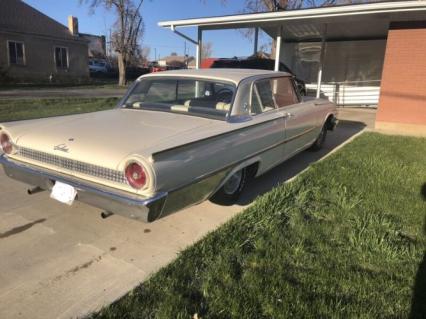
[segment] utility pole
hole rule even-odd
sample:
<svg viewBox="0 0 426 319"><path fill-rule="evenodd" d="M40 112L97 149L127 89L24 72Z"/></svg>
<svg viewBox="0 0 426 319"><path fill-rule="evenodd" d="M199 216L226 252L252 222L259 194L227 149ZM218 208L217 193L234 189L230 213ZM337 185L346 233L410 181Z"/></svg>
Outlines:
<svg viewBox="0 0 426 319"><path fill-rule="evenodd" d="M187 68L188 66L187 52L186 54L187 50L186 41L184 41L184 53L183 55L184 59L184 63Z"/></svg>
<svg viewBox="0 0 426 319"><path fill-rule="evenodd" d="M109 53L109 57L113 56L112 55L112 32L110 27L109 32L109 47L108 49Z"/></svg>

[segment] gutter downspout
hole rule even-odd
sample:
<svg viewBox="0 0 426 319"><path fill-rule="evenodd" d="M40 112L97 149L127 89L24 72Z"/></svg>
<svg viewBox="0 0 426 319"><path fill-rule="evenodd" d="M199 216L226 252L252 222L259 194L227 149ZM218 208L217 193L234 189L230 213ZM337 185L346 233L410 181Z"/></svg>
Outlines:
<svg viewBox="0 0 426 319"><path fill-rule="evenodd" d="M183 38L192 43L196 45L198 44L197 41L194 40L188 36L176 30L175 26L173 25L170 26L171 31Z"/></svg>

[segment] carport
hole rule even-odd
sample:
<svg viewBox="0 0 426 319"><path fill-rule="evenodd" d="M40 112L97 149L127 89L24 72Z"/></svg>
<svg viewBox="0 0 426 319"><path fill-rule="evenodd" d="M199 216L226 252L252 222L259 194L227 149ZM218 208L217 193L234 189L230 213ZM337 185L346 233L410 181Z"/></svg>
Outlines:
<svg viewBox="0 0 426 319"><path fill-rule="evenodd" d="M308 89L318 97L322 95L334 101L341 106L374 106L379 105L376 128L406 134L426 135L426 80L426 61L423 57L426 50L426 1L400 1L285 11L200 18L160 22L159 26L169 28L178 35L193 43L197 47L196 68L200 68L203 31L248 28L255 29L253 53L258 51L258 34L261 29L276 41L275 60L275 70L279 69L279 62L283 62L292 69L296 76L306 81ZM198 31L197 39L190 38L181 29L186 27L195 27Z"/></svg>

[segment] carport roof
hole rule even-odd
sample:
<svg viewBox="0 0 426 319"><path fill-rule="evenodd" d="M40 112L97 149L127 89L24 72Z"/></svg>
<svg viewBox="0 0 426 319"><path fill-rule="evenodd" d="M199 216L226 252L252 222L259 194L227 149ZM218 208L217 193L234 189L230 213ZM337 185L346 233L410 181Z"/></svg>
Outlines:
<svg viewBox="0 0 426 319"><path fill-rule="evenodd" d="M322 39L326 27L326 40L338 40L386 38L390 23L394 22L415 21L426 21L426 1L399 1L397 2L387 2L351 5L273 12L234 15L199 18L159 22L159 26L174 29L180 27L198 27L203 30L214 30L259 27L271 36L276 37L281 27L284 41L314 41Z"/></svg>

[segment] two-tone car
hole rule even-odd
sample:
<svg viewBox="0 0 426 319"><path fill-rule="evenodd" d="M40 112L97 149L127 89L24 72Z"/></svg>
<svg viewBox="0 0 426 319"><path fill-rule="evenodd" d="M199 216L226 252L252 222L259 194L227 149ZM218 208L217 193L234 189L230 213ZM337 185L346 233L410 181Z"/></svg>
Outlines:
<svg viewBox="0 0 426 319"><path fill-rule="evenodd" d="M202 69L160 72L142 76L132 86L114 109L91 113L0 124L1 151L0 162L8 176L32 186L29 192L49 191L52 198L70 205L76 200L98 207L108 214L114 213L148 222L208 199L220 204L230 204L237 200L246 185L248 177L256 177L306 149L320 149L329 130L333 130L336 124L336 106L324 99L302 99L297 92L294 79L289 73L260 70L228 69Z"/></svg>

